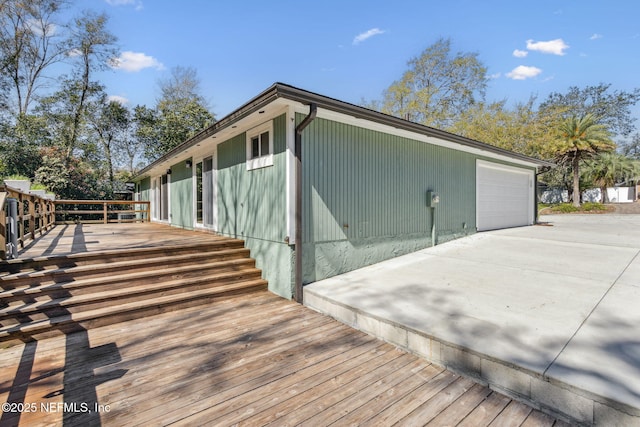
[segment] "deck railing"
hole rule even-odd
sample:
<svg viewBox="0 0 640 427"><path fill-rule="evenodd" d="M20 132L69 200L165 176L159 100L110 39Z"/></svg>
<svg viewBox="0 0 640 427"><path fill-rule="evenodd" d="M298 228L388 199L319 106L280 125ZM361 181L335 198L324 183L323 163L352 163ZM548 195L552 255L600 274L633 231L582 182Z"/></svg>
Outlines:
<svg viewBox="0 0 640 427"><path fill-rule="evenodd" d="M12 240L21 248L30 240L34 240L55 225L55 218L54 214L55 210L54 201L49 199L35 194L22 192L18 189L8 186L0 185L0 259L7 259L8 249L15 253L19 248L9 248L7 244L13 245ZM10 225L14 224L8 216L8 199L15 199L17 202L17 216L14 226L15 230L10 230ZM8 232L15 233L15 239L12 239Z"/></svg>
<svg viewBox="0 0 640 427"><path fill-rule="evenodd" d="M23 249L29 241L35 240L57 224L82 223L117 223L150 222L150 201L96 200L54 200L4 185L0 185L0 260L5 260L10 256L16 257L18 250ZM9 215L9 199L16 199L17 213L15 223Z"/></svg>
<svg viewBox="0 0 640 427"><path fill-rule="evenodd" d="M150 218L150 201L96 200L55 200L55 208L56 224L85 223L98 223L102 224L113 223L149 222Z"/></svg>

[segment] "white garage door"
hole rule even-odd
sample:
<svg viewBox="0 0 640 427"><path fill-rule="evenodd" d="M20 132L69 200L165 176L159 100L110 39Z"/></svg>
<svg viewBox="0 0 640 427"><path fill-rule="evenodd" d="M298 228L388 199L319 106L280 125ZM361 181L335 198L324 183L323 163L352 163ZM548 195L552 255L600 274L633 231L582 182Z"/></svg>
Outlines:
<svg viewBox="0 0 640 427"><path fill-rule="evenodd" d="M534 188L534 172L530 170L507 166L485 161L478 160L476 174L476 224L479 231L527 225L533 224L534 218L533 206Z"/></svg>

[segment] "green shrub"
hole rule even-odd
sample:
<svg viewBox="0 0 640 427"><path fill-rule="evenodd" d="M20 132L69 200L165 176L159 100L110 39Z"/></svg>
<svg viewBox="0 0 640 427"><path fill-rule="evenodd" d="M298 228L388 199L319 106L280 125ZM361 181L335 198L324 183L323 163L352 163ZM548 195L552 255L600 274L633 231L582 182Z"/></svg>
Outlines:
<svg viewBox="0 0 640 427"><path fill-rule="evenodd" d="M588 212L605 212L609 210L609 208L603 204L595 202L585 202L579 208L575 207L572 203L565 203L553 205L549 208L552 213L565 213Z"/></svg>
<svg viewBox="0 0 640 427"><path fill-rule="evenodd" d="M48 189L44 184L38 183L33 183L30 188L32 190L48 190Z"/></svg>
<svg viewBox="0 0 640 427"><path fill-rule="evenodd" d="M582 208L581 210L589 212L594 211L606 211L608 210L606 206L604 204L596 202L586 202L582 204Z"/></svg>
<svg viewBox="0 0 640 427"><path fill-rule="evenodd" d="M553 212L564 213L570 213L579 211L580 209L576 207L569 203L563 203L555 206L551 208L552 213Z"/></svg>

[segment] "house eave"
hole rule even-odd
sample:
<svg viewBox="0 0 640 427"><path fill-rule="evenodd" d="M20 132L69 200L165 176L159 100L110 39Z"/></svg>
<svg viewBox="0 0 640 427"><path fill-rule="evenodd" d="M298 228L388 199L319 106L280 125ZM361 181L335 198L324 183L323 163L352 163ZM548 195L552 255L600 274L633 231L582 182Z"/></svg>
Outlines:
<svg viewBox="0 0 640 427"><path fill-rule="evenodd" d="M315 103L319 108L328 110L400 129L451 142L495 155L511 158L535 167L555 167L554 163L538 159L510 151L468 138L392 116L322 95L301 89L282 83L276 83L214 124L168 152L161 157L144 168L137 174L136 179L144 178L155 168L177 157L183 152L255 113L261 110L274 101L280 98L304 104Z"/></svg>

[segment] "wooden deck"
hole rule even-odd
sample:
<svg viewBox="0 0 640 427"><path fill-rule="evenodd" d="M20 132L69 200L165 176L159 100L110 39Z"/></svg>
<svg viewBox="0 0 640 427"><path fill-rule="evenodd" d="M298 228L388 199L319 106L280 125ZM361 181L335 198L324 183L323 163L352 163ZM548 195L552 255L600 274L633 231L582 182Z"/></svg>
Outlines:
<svg viewBox="0 0 640 427"><path fill-rule="evenodd" d="M362 425L375 426L399 425L524 426L560 426L565 424L515 401L302 306L264 291L224 299L207 306L188 309L20 345L0 350L0 402L14 402L22 414L3 411L0 425L130 426L177 425L263 425L286 426Z"/></svg>
<svg viewBox="0 0 640 427"><path fill-rule="evenodd" d="M19 251L19 258L26 258L59 255L66 255L74 253L136 248L179 245L187 240L192 243L200 241L204 242L219 238L215 234L181 229L160 224L145 223L121 224L78 224L58 225L36 240L31 242Z"/></svg>

